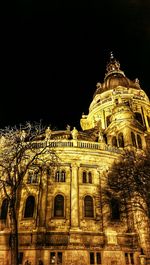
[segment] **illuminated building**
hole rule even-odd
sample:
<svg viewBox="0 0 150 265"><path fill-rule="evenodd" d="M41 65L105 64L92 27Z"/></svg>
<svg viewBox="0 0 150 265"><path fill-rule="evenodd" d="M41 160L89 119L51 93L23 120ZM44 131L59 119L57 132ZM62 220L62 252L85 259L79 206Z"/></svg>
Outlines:
<svg viewBox="0 0 150 265"><path fill-rule="evenodd" d="M126 77L124 72L120 70L120 64L112 55L107 66L107 71L103 83L97 83L97 87L90 105L88 115L83 114L80 123L83 130L79 131L69 126L63 131L52 131L48 127L45 137L60 159L59 166L51 168L40 176L34 172L29 172L24 181L26 185L22 187L18 221L19 233L19 252L20 264L24 264L28 260L33 265L39 264L88 265L96 264L107 265L145 264L145 260L149 257L150 241L142 228L138 231L135 229L129 232L127 220L122 221L117 206L113 208L113 202L109 206L109 214L106 219L105 212L105 207L103 207L101 191L105 183L103 182L104 176L107 178L107 174L114 161L119 161L120 157L124 154L124 150L128 148L137 152L143 152L149 147L150 121L150 107L149 98L140 86L138 78L132 81ZM10 227L7 212L7 203L4 198L1 202L0 263L6 265L10 264L10 249L9 245Z"/></svg>

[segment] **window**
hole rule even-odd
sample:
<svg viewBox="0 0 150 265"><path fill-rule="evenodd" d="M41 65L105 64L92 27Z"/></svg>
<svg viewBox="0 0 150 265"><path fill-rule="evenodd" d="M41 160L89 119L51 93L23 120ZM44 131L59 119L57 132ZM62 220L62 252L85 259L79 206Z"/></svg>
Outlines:
<svg viewBox="0 0 150 265"><path fill-rule="evenodd" d="M85 196L84 201L84 205L85 217L93 217L94 216L93 203L93 198L90 196Z"/></svg>
<svg viewBox="0 0 150 265"><path fill-rule="evenodd" d="M99 252L91 252L89 253L90 255L90 265L95 265L93 264L97 265L101 265L102 264L101 259L101 253Z"/></svg>
<svg viewBox="0 0 150 265"><path fill-rule="evenodd" d="M112 141L112 146L118 147L117 146L117 140L116 136L113 136Z"/></svg>
<svg viewBox="0 0 150 265"><path fill-rule="evenodd" d="M143 126L143 121L142 116L139 112L135 112L135 116L136 120L138 120Z"/></svg>
<svg viewBox="0 0 150 265"><path fill-rule="evenodd" d="M96 260L97 264L101 264L101 253L96 253Z"/></svg>
<svg viewBox="0 0 150 265"><path fill-rule="evenodd" d="M130 253L130 260L131 264L134 264L134 260L133 253Z"/></svg>
<svg viewBox="0 0 150 265"><path fill-rule="evenodd" d="M64 197L61 195L57 195L54 200L54 217L64 217Z"/></svg>
<svg viewBox="0 0 150 265"><path fill-rule="evenodd" d="M139 150L140 149L142 149L142 141L140 135L137 135L137 141Z"/></svg>
<svg viewBox="0 0 150 265"><path fill-rule="evenodd" d="M115 198L112 198L110 203L111 205L111 220L115 221L120 220L120 209L119 200Z"/></svg>
<svg viewBox="0 0 150 265"><path fill-rule="evenodd" d="M65 171L62 171L61 174L61 179L60 180L61 182L65 182L65 173L66 175Z"/></svg>
<svg viewBox="0 0 150 265"><path fill-rule="evenodd" d="M0 220L1 219L6 220L7 216L8 208L8 199L4 199L2 203L1 210Z"/></svg>
<svg viewBox="0 0 150 265"><path fill-rule="evenodd" d="M83 183L86 183L86 172L84 171L82 176L83 180Z"/></svg>
<svg viewBox="0 0 150 265"><path fill-rule="evenodd" d="M32 218L34 214L35 203L35 199L34 196L29 196L26 201L25 210L24 214L24 218Z"/></svg>
<svg viewBox="0 0 150 265"><path fill-rule="evenodd" d="M107 128L111 122L110 119L111 115L110 115L106 117L106 120Z"/></svg>
<svg viewBox="0 0 150 265"><path fill-rule="evenodd" d="M94 252L90 252L90 265L95 264L94 259Z"/></svg>
<svg viewBox="0 0 150 265"><path fill-rule="evenodd" d="M18 255L18 264L20 264L18 265L23 264L23 252L19 252Z"/></svg>
<svg viewBox="0 0 150 265"><path fill-rule="evenodd" d="M38 182L38 177L39 171L29 171L28 173L27 184L39 183Z"/></svg>
<svg viewBox="0 0 150 265"><path fill-rule="evenodd" d="M131 137L133 146L136 147L136 140L135 135L132 131L131 133Z"/></svg>
<svg viewBox="0 0 150 265"><path fill-rule="evenodd" d="M61 265L62 263L62 252L51 252L50 255L50 265L53 264L54 265L58 264Z"/></svg>
<svg viewBox="0 0 150 265"><path fill-rule="evenodd" d="M55 175L55 181L58 182L59 182L59 171L57 171Z"/></svg>
<svg viewBox="0 0 150 265"><path fill-rule="evenodd" d="M57 171L55 175L55 181L58 182L65 182L66 177L66 173L63 169L63 171Z"/></svg>
<svg viewBox="0 0 150 265"><path fill-rule="evenodd" d="M128 264L134 265L134 257L133 253L125 253L125 264L129 265Z"/></svg>
<svg viewBox="0 0 150 265"><path fill-rule="evenodd" d="M90 172L88 172L88 182L92 184L92 173Z"/></svg>
<svg viewBox="0 0 150 265"><path fill-rule="evenodd" d="M89 170L89 172L83 171L82 178L83 183L88 183L92 184L92 174Z"/></svg>
<svg viewBox="0 0 150 265"><path fill-rule="evenodd" d="M118 141L119 147L125 148L124 147L124 142L123 133L119 133L118 136Z"/></svg>

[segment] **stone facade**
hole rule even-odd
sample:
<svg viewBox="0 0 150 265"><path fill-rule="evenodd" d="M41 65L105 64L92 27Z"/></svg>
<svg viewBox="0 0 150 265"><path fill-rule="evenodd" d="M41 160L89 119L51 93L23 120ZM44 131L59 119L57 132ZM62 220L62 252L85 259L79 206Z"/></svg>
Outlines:
<svg viewBox="0 0 150 265"><path fill-rule="evenodd" d="M149 145L150 129L150 105L149 100L145 92L141 88L138 80L130 81L120 69L119 63L111 56L110 61L107 65L107 71L103 83L98 83L97 88L90 106L88 115L82 115L81 122L82 131L78 131L75 127L71 130L69 126L63 131L52 131L48 128L45 138L61 160L58 166L50 168L48 172L44 172L42 175L34 176L31 171L24 180L25 185L20 192L21 200L20 200L18 221L19 233L19 246L20 264L45 265L51 264L74 265L119 265L134 264L136 265L148 263L150 242L144 226L139 230L129 231L126 219L118 220L111 220L111 208L107 205L103 207L101 189L106 185L108 173L114 161L119 161L123 155L126 148L130 148L140 152L145 152ZM9 217L4 220L0 219L0 265L11 265L9 244L10 230ZM141 254L141 247L146 251ZM44 140L39 142L39 146L43 144Z"/></svg>

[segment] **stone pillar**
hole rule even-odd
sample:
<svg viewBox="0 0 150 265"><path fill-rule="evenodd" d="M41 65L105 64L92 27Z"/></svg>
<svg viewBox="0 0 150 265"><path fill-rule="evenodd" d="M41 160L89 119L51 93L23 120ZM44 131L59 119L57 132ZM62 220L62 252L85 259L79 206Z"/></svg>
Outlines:
<svg viewBox="0 0 150 265"><path fill-rule="evenodd" d="M131 135L131 132L128 128L124 128L123 132L124 138L124 146L126 147L134 145L132 143Z"/></svg>
<svg viewBox="0 0 150 265"><path fill-rule="evenodd" d="M112 136L111 135L107 135L107 145L112 146Z"/></svg>
<svg viewBox="0 0 150 265"><path fill-rule="evenodd" d="M78 181L78 167L76 163L75 163L70 167L72 167L71 182L71 208L70 206L71 214L71 230L74 230L79 229L79 198Z"/></svg>

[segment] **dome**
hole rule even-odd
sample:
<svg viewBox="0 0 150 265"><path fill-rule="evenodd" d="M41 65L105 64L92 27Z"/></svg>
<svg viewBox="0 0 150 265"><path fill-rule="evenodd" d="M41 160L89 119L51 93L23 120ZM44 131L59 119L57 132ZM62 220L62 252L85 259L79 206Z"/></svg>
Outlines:
<svg viewBox="0 0 150 265"><path fill-rule="evenodd" d="M105 75L104 81L105 82L101 83L98 82L96 86L97 86L96 93L95 91L94 96L97 94L99 94L105 91L113 89L119 86L122 86L128 88L132 88L141 89L139 83L139 81L136 77L136 79L132 81L128 78L125 76L124 72L120 70L120 64L114 57L112 53L111 52L110 60L106 67L106 71L107 71Z"/></svg>

